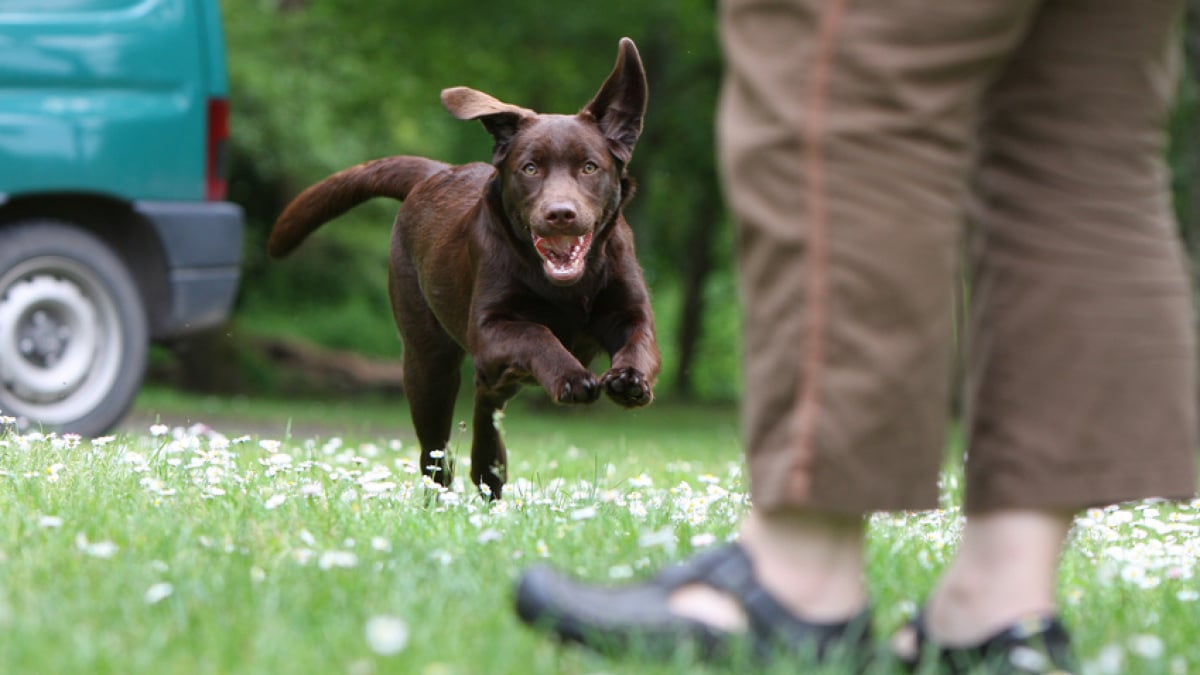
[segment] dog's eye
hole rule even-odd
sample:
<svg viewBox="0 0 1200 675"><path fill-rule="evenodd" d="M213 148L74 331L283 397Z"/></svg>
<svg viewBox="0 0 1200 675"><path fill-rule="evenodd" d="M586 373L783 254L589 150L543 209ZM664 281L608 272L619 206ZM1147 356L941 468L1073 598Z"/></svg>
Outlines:
<svg viewBox="0 0 1200 675"><path fill-rule="evenodd" d="M593 174L599 170L599 166L595 162L591 161L587 161L582 168L582 174L587 175Z"/></svg>
<svg viewBox="0 0 1200 675"><path fill-rule="evenodd" d="M525 174L529 176L535 176L538 172L538 168L536 164L532 162L524 164L521 170Z"/></svg>

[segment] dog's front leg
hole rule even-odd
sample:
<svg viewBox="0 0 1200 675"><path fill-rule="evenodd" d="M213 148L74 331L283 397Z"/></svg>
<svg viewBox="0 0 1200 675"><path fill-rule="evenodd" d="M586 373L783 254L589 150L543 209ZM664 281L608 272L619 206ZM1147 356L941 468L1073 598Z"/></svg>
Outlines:
<svg viewBox="0 0 1200 675"><path fill-rule="evenodd" d="M639 407L649 404L653 398L653 387L661 368L661 357L656 343L652 319L647 317L642 320L633 321L626 329L627 338L622 346L612 354L612 367L601 376L601 385L613 401L625 407Z"/></svg>
<svg viewBox="0 0 1200 675"><path fill-rule="evenodd" d="M478 380L474 400L471 476L472 481L488 499L500 499L507 478L507 451L502 437L497 412L503 410L506 403L519 389L519 384L515 383L500 387L480 386Z"/></svg>
<svg viewBox="0 0 1200 675"><path fill-rule="evenodd" d="M539 383L557 403L592 403L600 396L599 380L570 353L546 326L529 321L498 320L479 325L472 349L477 376L477 386L499 389L530 376Z"/></svg>
<svg viewBox="0 0 1200 675"><path fill-rule="evenodd" d="M495 321L480 326L472 341L476 380L471 476L473 481L490 498L499 498L506 480L507 466L507 453L495 415L517 392L523 382L532 376L558 403L591 403L599 397L600 387L597 378L569 353L549 329L538 324L518 321Z"/></svg>
<svg viewBox="0 0 1200 675"><path fill-rule="evenodd" d="M653 313L644 286L635 284L611 290L602 306L607 308L596 319L597 336L611 356L611 368L601 376L601 386L614 402L625 407L639 407L649 404L653 398L653 387L661 369L661 358L656 340ZM637 281L641 276L632 276Z"/></svg>

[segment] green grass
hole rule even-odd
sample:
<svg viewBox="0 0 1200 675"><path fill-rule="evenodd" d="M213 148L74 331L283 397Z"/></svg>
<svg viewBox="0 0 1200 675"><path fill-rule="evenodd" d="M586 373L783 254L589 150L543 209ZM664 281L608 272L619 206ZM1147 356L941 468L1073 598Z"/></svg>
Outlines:
<svg viewBox="0 0 1200 675"><path fill-rule="evenodd" d="M710 542L728 539L747 508L734 409L662 405L629 414L602 403L582 413L519 403L503 421L511 451L510 488L504 501L490 506L461 484L432 503L416 471L417 453L402 405L362 401L333 405L195 399L151 391L141 399L126 432L100 445L32 433L0 432L0 673L520 673L625 673L760 672L745 665L700 668L684 655L663 664L631 654L610 658L555 643L521 626L511 611L511 582L526 566L542 560L601 583L643 575ZM1063 568L1062 604L1090 673L1200 673L1197 561L1200 557L1200 502L1177 506L1146 503L1088 513L1081 518ZM929 587L953 548L959 522L956 474L948 473L943 511L874 517L870 532L870 582L879 633L890 633ZM379 653L367 638L372 617L392 617L407 629L407 642L394 654ZM768 672L814 672L783 663ZM186 426L206 420L224 434ZM467 433L459 432L454 449L465 452Z"/></svg>

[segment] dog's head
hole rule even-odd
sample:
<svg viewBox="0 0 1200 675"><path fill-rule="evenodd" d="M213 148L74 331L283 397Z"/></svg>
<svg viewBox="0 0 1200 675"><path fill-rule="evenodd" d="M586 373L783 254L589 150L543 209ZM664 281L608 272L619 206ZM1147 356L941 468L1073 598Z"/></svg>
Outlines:
<svg viewBox="0 0 1200 675"><path fill-rule="evenodd" d="M494 139L493 163L498 169L499 189L505 216L518 236L527 240L540 260L545 275L554 284L567 286L583 278L594 243L608 232L632 186L624 173L642 129L647 97L646 76L633 40L621 39L616 64L594 98L577 115L547 115L502 102L482 92L460 86L442 91L442 104L459 119L479 119Z"/></svg>

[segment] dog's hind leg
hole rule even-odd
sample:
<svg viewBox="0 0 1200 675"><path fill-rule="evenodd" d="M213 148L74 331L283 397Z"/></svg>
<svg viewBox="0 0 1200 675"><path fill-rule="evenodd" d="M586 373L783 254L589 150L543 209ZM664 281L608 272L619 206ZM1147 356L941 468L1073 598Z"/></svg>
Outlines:
<svg viewBox="0 0 1200 675"><path fill-rule="evenodd" d="M447 334L423 299L410 270L395 270L389 278L389 291L395 319L403 344L403 375L405 391L410 407L411 417L421 448L421 471L440 485L449 486L453 476L453 466L449 451L449 443L457 394L459 390L464 350Z"/></svg>
<svg viewBox="0 0 1200 675"><path fill-rule="evenodd" d="M452 426L455 403L460 383L460 368L464 354L452 340L433 349L426 345L419 349L412 349L406 343L403 361L405 389L409 402L412 421L421 447L421 470L437 483L448 487L453 477L453 464L448 448Z"/></svg>

